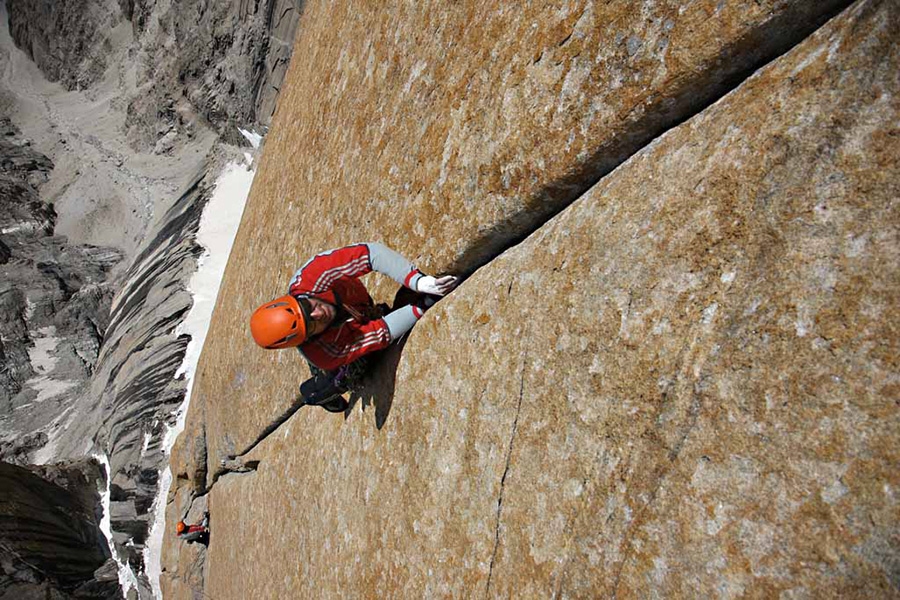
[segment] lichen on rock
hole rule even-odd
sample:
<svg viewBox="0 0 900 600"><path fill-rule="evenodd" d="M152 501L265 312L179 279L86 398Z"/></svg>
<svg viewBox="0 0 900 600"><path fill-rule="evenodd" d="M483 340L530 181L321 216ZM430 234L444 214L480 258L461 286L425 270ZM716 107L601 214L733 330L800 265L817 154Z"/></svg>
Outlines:
<svg viewBox="0 0 900 600"><path fill-rule="evenodd" d="M185 477L172 498L208 492L213 524L203 591L211 596L583 597L888 596L898 594L896 528L900 416L896 401L900 265L898 198L898 4L860 0L700 112L651 141L663 115L650 98L690 79L719 90L720 58L763 31L774 7L728 16L726 4L696 3L659 21L660 32L687 27L696 39L639 35L651 2L615 21L620 45L597 48L608 24L589 11L539 15L490 3L435 11L407 8L383 15L344 15L310 10L298 41L308 59L295 63L247 209L194 386L185 447L204 437L208 487L216 464L245 447L290 401L305 372L294 355L254 349L244 322L256 303L281 291L293 265L316 250L377 236L434 270L487 263L417 325L403 348L390 351L344 418L301 410L243 458L258 463L252 472L221 475L208 490ZM490 233L509 243L499 224L526 224L542 213L526 190L547 190L581 167L578 156L634 145L631 155L545 224L499 256L466 254ZM621 99L626 110L611 112L609 138L578 120ZM571 66L612 48L627 58L584 73ZM620 95L647 93L642 100L579 93L604 80ZM513 79L528 48L535 79ZM647 78L647 52L666 54L656 76ZM180 570L186 557L170 545L163 562ZM165 585L176 596L190 594L189 585L170 577ZM495 112L500 104L530 101L530 111ZM177 473L198 473L197 465L175 464ZM408 22L429 35L402 35ZM536 86L520 97L515 84ZM185 448L172 456L192 461Z"/></svg>

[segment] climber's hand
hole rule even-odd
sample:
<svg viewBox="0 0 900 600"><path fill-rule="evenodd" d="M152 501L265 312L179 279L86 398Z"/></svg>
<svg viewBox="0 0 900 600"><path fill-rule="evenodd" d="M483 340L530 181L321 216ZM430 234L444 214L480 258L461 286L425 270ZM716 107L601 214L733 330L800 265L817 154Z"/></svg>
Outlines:
<svg viewBox="0 0 900 600"><path fill-rule="evenodd" d="M458 278L452 275L448 275L437 278L426 275L420 278L417 283L417 291L421 293L434 295L443 296L450 292L458 284Z"/></svg>

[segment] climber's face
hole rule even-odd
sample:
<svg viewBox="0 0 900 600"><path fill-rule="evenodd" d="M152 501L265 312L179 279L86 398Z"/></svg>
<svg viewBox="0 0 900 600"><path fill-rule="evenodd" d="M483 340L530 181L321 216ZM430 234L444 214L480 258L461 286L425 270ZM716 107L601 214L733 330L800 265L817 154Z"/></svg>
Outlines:
<svg viewBox="0 0 900 600"><path fill-rule="evenodd" d="M311 337L320 333L329 327L336 317L337 311L335 306L324 301L314 298L307 298L309 309L310 323L307 324L307 337Z"/></svg>

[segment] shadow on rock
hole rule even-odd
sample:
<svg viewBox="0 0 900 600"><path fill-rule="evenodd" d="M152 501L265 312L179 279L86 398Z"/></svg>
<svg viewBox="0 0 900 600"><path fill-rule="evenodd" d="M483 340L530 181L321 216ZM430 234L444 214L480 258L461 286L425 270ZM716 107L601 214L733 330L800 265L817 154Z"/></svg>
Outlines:
<svg viewBox="0 0 900 600"><path fill-rule="evenodd" d="M375 406L376 427L380 430L386 422L391 409L395 388L397 370L407 337L403 336L400 341L390 346L386 349L371 356L371 363L364 379L350 394L349 404L345 412L345 419L349 416L356 403L362 401L364 410L371 405ZM421 306L425 296L402 286L396 293L390 310L395 310L411 304L416 304Z"/></svg>
<svg viewBox="0 0 900 600"><path fill-rule="evenodd" d="M361 402L364 410L374 404L376 428L380 430L386 422L391 409L395 388L397 370L406 338L405 338L381 352L372 356L372 363L363 381L350 392L349 404L345 412L345 419L349 417L357 402Z"/></svg>

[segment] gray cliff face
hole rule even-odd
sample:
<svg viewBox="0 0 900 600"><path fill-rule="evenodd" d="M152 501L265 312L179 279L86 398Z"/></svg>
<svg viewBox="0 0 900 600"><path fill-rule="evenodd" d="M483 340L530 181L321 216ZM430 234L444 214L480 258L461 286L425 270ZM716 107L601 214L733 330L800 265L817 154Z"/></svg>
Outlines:
<svg viewBox="0 0 900 600"><path fill-rule="evenodd" d="M28 469L0 462L0 487L4 492L0 499L0 598L23 600L53 598L113 599L122 597L115 565L99 525L102 514L97 489L105 480L103 469L94 461L87 461Z"/></svg>
<svg viewBox="0 0 900 600"><path fill-rule="evenodd" d="M254 123L267 127L275 108L275 100L289 62L294 33L304 3L291 0L268 0L250 3L237 0L218 2L197 1L166 3L144 0L120 0L124 13L131 21L135 38L140 46L139 55L142 71L138 76L144 90L129 103L129 134L137 143L154 143L159 133L173 137L188 107L208 121L231 143L243 143L236 127Z"/></svg>
<svg viewBox="0 0 900 600"><path fill-rule="evenodd" d="M11 17L9 21L10 32L16 44L28 54L51 81L57 81L68 89L85 89L97 82L106 68L110 44L105 36L115 15L103 3L90 0L80 0L61 2L50 0L27 1L29 2L8 2Z"/></svg>
<svg viewBox="0 0 900 600"><path fill-rule="evenodd" d="M208 198L208 189L201 177L167 213L161 226L135 261L112 309L110 322L88 398L99 401L92 414L99 426L95 437L99 445L107 449L111 468L111 509L114 538L120 551L139 572L143 567L143 549L151 518L150 510L156 495L159 472L164 459L162 441L166 425L174 425L174 412L184 399L186 380L175 375L182 363L190 337L176 333L176 329L191 308L191 297L185 286L203 249L195 241L201 214ZM83 435L74 433L71 444L77 444Z"/></svg>
<svg viewBox="0 0 900 600"><path fill-rule="evenodd" d="M257 3L229 2L151 2L143 0L87 0L63 3L10 0L6 3L11 37L48 79L74 91L84 90L85 111L104 110L95 133L79 126L83 113L63 113L58 104L37 98L60 123L49 136L57 153L31 151L29 144L12 133L0 149L2 198L0 217L0 439L0 459L22 465L103 453L110 461L110 514L116 553L137 572L141 598L149 595L149 584L143 574L143 553L163 459L162 438L184 396L185 380L176 376L191 338L176 331L192 306L186 284L203 249L194 240L217 168L235 151L226 144L247 145L237 127L260 130L268 124L287 64L302 3L280 0ZM58 218L50 199L58 198L77 205L95 212L93 193L103 202L104 189L113 189L121 204L110 211L146 215L142 241L122 245L125 251L68 243L52 233ZM40 187L50 178L58 157L59 166L83 180ZM100 168L70 158L99 150ZM99 227L137 219L112 215ZM6 110L6 95L0 89L0 111ZM120 187L102 188L105 176ZM139 165L149 165L150 175L140 176ZM177 161L168 177L164 161ZM96 192L84 180L99 183ZM148 182L156 195L148 199Z"/></svg>
<svg viewBox="0 0 900 600"><path fill-rule="evenodd" d="M143 567L143 545L148 532L160 465L163 460L162 437L185 393L185 380L174 376L182 361L190 337L177 334L176 329L191 307L191 298L185 287L202 249L194 240L209 192L203 171L160 220L120 282L104 282L106 271L120 255L108 250L67 245L63 238L52 238L52 210L27 194L6 213L14 214L29 197L35 214L2 225L5 232L19 226L28 234L8 235L11 259L3 266L2 310L4 363L2 429L4 442L0 446L3 460L21 464L84 453L86 447L98 448L110 457L110 513L118 552L139 574ZM8 143L20 153L28 146ZM34 164L48 164L35 154ZM28 229L20 223L36 223Z"/></svg>
<svg viewBox="0 0 900 600"><path fill-rule="evenodd" d="M55 417L70 410L76 396L92 375L106 328L113 289L106 281L109 272L122 256L114 249L71 244L63 237L53 235L55 216L53 208L39 200L39 189L53 166L46 157L35 152L8 120L0 120L0 238L3 242L5 260L0 266L0 354L4 358L0 373L0 458L22 462L27 451L44 442L60 426ZM21 437L49 424L49 430Z"/></svg>
<svg viewBox="0 0 900 600"><path fill-rule="evenodd" d="M267 126L275 109L275 100L289 62L293 36L304 3L291 0L268 0L264 2L161 2L142 0L81 0L71 2L12 0L8 1L10 29L16 44L27 52L50 80L58 81L70 89L87 89L102 77L111 48L123 37L131 35L135 85L127 100L127 127L129 139L136 147L166 152L181 135L193 135L198 119L212 125L228 143L243 144L237 126Z"/></svg>
<svg viewBox="0 0 900 600"><path fill-rule="evenodd" d="M117 555L137 573L142 595L149 594L149 585L143 577L144 545L149 531L160 468L164 459L162 440L167 425L174 424L174 413L184 398L185 379L175 375L182 362L189 339L175 330L191 308L191 297L185 287L202 249L195 241L201 214L209 194L203 171L159 221L121 282L114 284L121 289L105 307L101 344L91 364L91 377L77 388L78 395L65 412L53 417L30 408L18 412L30 415L30 423L51 421L49 427L8 445L7 459L23 463L47 456L52 458L82 455L86 446L107 455L110 463L110 518ZM11 421L10 434L19 421Z"/></svg>

